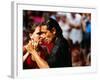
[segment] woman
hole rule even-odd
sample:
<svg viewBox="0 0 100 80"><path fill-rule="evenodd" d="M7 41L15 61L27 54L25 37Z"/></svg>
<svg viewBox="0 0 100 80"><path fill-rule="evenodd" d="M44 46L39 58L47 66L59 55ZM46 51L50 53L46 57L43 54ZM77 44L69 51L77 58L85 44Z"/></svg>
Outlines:
<svg viewBox="0 0 100 80"><path fill-rule="evenodd" d="M24 46L23 54L24 52L23 59L23 68L26 69L39 68L39 67L36 62L34 56L31 52L31 51L37 53L37 55L38 55L44 59L45 59L45 57L46 53L45 55L46 50L41 47L41 43L40 32L41 34L40 30L40 26L36 26L32 32L31 34L30 32L30 39L31 39L28 44Z"/></svg>

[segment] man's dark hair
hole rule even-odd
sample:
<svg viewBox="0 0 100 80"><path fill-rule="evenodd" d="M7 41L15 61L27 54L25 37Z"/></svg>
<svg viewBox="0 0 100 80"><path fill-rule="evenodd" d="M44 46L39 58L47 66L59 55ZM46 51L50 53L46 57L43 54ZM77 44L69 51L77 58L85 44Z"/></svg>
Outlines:
<svg viewBox="0 0 100 80"><path fill-rule="evenodd" d="M62 30L59 25L57 21L51 18L49 18L43 23L41 24L43 25L47 25L47 29L51 31L52 31L53 27L54 28L56 29L56 35L57 37L61 37L62 35Z"/></svg>
<svg viewBox="0 0 100 80"><path fill-rule="evenodd" d="M62 30L59 25L57 21L51 18L50 17L47 21L47 24L48 30L52 30L54 27L56 30L56 36L60 36L58 37L62 36Z"/></svg>

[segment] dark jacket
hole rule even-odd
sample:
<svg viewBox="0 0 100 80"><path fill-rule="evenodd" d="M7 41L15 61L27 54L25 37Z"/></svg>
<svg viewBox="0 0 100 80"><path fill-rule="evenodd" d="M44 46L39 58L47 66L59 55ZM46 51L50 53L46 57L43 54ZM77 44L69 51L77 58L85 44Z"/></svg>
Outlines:
<svg viewBox="0 0 100 80"><path fill-rule="evenodd" d="M50 67L52 68L57 67L55 68L60 67L71 67L72 65L71 57L71 53L70 53L67 41L62 37L57 37L54 44L55 44L55 45L50 55L48 56L47 61Z"/></svg>

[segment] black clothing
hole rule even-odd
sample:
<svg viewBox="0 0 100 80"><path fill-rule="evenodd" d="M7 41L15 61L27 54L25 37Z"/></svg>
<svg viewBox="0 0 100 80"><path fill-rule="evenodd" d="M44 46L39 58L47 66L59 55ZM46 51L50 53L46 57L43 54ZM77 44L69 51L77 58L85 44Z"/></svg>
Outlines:
<svg viewBox="0 0 100 80"><path fill-rule="evenodd" d="M71 53L70 53L67 41L62 37L57 37L54 44L54 47L50 55L48 56L47 61L49 65L51 68L58 67L71 67L72 65L71 57Z"/></svg>

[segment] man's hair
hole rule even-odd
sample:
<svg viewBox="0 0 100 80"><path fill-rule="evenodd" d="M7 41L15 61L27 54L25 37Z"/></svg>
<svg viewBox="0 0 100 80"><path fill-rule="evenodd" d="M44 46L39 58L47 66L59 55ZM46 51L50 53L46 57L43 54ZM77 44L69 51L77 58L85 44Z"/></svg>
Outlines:
<svg viewBox="0 0 100 80"><path fill-rule="evenodd" d="M53 28L57 29L56 30L56 35L57 37L61 37L62 35L62 30L57 21L51 18L48 18L45 22L40 25L47 25L47 29L50 31L52 31Z"/></svg>

